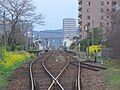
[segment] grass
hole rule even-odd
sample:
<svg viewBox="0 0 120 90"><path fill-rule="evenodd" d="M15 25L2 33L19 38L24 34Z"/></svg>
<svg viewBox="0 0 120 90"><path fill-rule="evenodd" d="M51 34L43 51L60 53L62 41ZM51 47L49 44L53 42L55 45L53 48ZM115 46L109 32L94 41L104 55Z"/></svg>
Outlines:
<svg viewBox="0 0 120 90"><path fill-rule="evenodd" d="M14 72L14 70L21 66L21 65L29 60L31 60L31 56L33 58L36 56L33 54L28 54L30 53L23 51L25 52L14 51L16 52L9 52L2 48L0 48L0 50L2 58L0 58L0 90L7 90L5 88L7 84L8 77Z"/></svg>
<svg viewBox="0 0 120 90"><path fill-rule="evenodd" d="M108 70L102 71L103 75L103 79L105 82L107 86L107 90L120 90L120 60L119 59L117 60L109 60L105 62L108 64L104 65L108 68L106 69Z"/></svg>
<svg viewBox="0 0 120 90"><path fill-rule="evenodd" d="M8 78L6 76L2 75L0 75L0 90L6 90L7 80Z"/></svg>

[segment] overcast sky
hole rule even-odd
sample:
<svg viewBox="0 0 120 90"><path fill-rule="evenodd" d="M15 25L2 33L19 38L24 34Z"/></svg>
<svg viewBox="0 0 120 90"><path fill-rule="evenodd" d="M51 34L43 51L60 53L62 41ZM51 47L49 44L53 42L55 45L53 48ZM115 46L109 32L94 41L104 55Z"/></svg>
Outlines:
<svg viewBox="0 0 120 90"><path fill-rule="evenodd" d="M78 13L78 0L34 0L35 6L37 6L36 14L37 13L42 13L46 16L45 23L47 25L43 26L35 26L34 30L40 31L43 30L49 30L62 29L62 19L65 18L73 18L77 19Z"/></svg>

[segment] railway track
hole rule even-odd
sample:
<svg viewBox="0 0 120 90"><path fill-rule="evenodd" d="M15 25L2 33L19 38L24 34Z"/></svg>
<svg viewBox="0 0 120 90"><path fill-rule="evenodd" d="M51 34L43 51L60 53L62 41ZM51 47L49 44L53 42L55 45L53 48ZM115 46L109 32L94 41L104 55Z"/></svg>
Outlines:
<svg viewBox="0 0 120 90"><path fill-rule="evenodd" d="M107 69L102 67L93 62L86 61L81 62L80 58L76 58L74 53L72 54L67 53L60 51L49 51L45 53L39 54L39 58L36 59L36 60L28 62L24 64L14 72L14 74L10 77L9 81L8 90L90 90L106 90L105 87L105 86L100 78L99 73L95 72L95 71L99 71L101 69Z"/></svg>
<svg viewBox="0 0 120 90"><path fill-rule="evenodd" d="M31 87L31 90L36 90L36 86L37 87L35 79L33 75L33 69L32 71L33 64L43 57L44 55L45 58L49 56L51 54L46 54L42 55L41 57L39 57L33 61L32 61L30 65L30 70L29 68L30 72L29 70L30 74Z"/></svg>
<svg viewBox="0 0 120 90"><path fill-rule="evenodd" d="M81 88L79 89L84 90L90 90L88 89L93 90L107 90L104 88L106 88L102 81L98 79L94 78L95 79L97 79L93 82L91 82L92 78L95 77L97 77L90 74L91 73L96 73L93 71L100 71L101 69L106 70L107 68L99 66L99 65L94 62L88 61L81 61L80 58L78 58L74 57L70 52L67 52L68 56L69 56L74 59L77 59L77 62L78 60L81 68L80 69L80 76L81 74L80 80L80 84ZM69 63L76 66L78 66L76 63L72 62ZM84 74L87 73L89 74L87 75L86 76L87 76L86 79L85 78L84 76L86 75ZM101 86L96 87L97 84ZM75 53L73 51L72 54L73 52L76 57ZM88 79L87 77L89 77L91 78ZM98 83L95 83L96 82ZM90 83L92 84L89 84ZM100 84L101 83L103 84Z"/></svg>
<svg viewBox="0 0 120 90"><path fill-rule="evenodd" d="M76 58L71 55L71 52L74 53L75 56L75 52L69 51L67 52L66 52L71 58L76 59L77 59L77 60L80 64L81 68L85 68L90 69L94 71L98 71L102 69L105 69L103 70L107 69L107 68L96 65L94 64L97 62L91 61L86 60L88 61L81 61L80 59ZM75 65L77 64L75 64L71 62L70 61L71 64Z"/></svg>
<svg viewBox="0 0 120 90"><path fill-rule="evenodd" d="M73 65L76 65L78 68L77 74L76 85L77 89L76 87L77 90L81 90L81 64L78 59L75 58L71 55L65 54L69 57L67 58L71 58L70 62L69 63ZM78 63L73 63L76 61Z"/></svg>
<svg viewBox="0 0 120 90"><path fill-rule="evenodd" d="M52 76L52 73L46 68L45 63L45 62L47 59L44 60L43 63L42 63L45 70L51 77L52 78L52 82L48 89L48 90L52 90L51 89L55 83L58 84L61 89L62 90L64 90L63 86L59 83L58 79L60 76L65 70L68 66L69 64L69 59L65 58L67 59L67 63L66 64L60 72L55 78L53 74Z"/></svg>
<svg viewBox="0 0 120 90"><path fill-rule="evenodd" d="M71 57L66 54L62 52L56 51L51 51L53 52L49 52L35 60L30 64L30 70L31 90L81 90L80 73L80 67L81 69L79 61L76 59L72 60L70 59ZM76 65L76 66L69 63L73 61L74 61ZM43 73L44 75L44 76L42 75ZM41 69L42 67L42 71ZM71 69L72 67L72 71ZM40 72L39 70L40 68Z"/></svg>

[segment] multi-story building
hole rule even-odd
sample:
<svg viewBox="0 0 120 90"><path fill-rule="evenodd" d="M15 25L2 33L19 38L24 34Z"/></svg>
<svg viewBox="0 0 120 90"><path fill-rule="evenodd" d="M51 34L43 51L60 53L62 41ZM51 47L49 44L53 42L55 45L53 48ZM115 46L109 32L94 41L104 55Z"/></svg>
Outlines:
<svg viewBox="0 0 120 90"><path fill-rule="evenodd" d="M79 20L78 18L79 28L83 29L82 30L80 33L80 34L82 37L83 40L86 36L86 32L85 29L86 27L85 28L86 24L89 28L87 29L92 29L98 27L105 32L109 29L109 27L111 24L110 18L108 14L106 14L110 11L114 11L113 12L115 11L116 2L119 0L78 0L79 7L78 8L79 13L78 14Z"/></svg>
<svg viewBox="0 0 120 90"><path fill-rule="evenodd" d="M76 37L76 19L70 18L67 18L63 19L63 39L67 39L65 38L72 40L75 35Z"/></svg>

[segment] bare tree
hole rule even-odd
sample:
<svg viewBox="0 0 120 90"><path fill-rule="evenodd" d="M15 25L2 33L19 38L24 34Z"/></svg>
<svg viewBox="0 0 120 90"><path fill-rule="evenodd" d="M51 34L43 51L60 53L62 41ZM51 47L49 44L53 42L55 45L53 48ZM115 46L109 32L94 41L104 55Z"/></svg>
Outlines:
<svg viewBox="0 0 120 90"><path fill-rule="evenodd" d="M33 4L33 1L31 0L0 0L0 12L5 12L5 15L6 27L7 25L6 30L7 28L9 32L8 37L8 44L10 45L14 42L15 38L16 30L20 30L22 29L18 29L18 26L21 21L24 23L25 22L35 23L39 24L43 24L44 22L42 21L43 17L42 19L42 14L36 15L34 12L36 8L35 7ZM0 19L1 24L3 24L3 19L1 18ZM4 15L1 13L1 17ZM10 30L9 28L10 26Z"/></svg>

